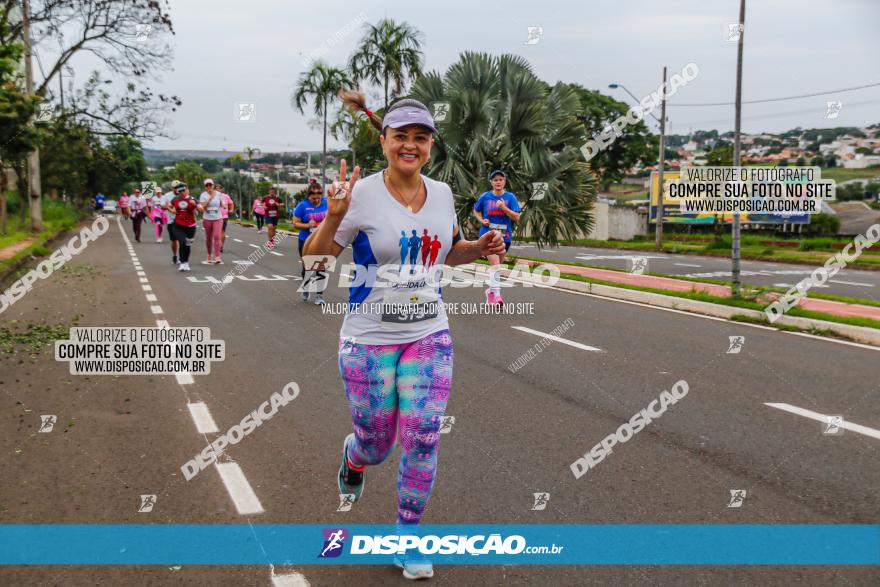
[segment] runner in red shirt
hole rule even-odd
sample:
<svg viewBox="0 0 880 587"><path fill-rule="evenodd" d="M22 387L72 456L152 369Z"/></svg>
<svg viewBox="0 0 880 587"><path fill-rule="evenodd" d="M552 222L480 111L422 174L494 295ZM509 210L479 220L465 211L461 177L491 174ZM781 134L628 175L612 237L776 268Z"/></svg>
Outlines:
<svg viewBox="0 0 880 587"><path fill-rule="evenodd" d="M171 206L175 213L175 227L174 234L179 244L180 271L190 271L190 267L188 262L192 244L196 233L196 216L197 202L191 197L187 185L182 183L175 188L176 197L171 201Z"/></svg>
<svg viewBox="0 0 880 587"><path fill-rule="evenodd" d="M275 244L274 239L276 228L279 218L279 208L282 204L281 199L277 197L275 188L270 188L269 194L262 199L265 215L268 237L267 248L273 248Z"/></svg>

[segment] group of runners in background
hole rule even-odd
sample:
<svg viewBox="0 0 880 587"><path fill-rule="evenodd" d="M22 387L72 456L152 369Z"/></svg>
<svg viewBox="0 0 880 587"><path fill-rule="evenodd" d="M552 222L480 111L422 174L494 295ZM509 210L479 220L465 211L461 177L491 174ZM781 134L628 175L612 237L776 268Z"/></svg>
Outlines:
<svg viewBox="0 0 880 587"><path fill-rule="evenodd" d="M210 265L223 264L222 255L224 249L228 219L235 209L234 200L223 191L223 187L206 178L198 201L191 197L188 186L177 180L171 182L171 191L163 195L161 187L156 187L154 195L146 198L139 187L130 195L124 192L117 203L123 218L131 221L135 242L141 242L143 221L153 224L158 244L163 242L163 230L167 230L172 253L172 262L182 271L190 271L189 259L197 227L196 214L201 214L207 254L201 264ZM480 223L480 236L492 230L498 231L502 236L507 252L512 241L513 223L520 219L521 209L515 194L505 190L507 177L503 170L493 170L488 178L492 188L478 197L472 213ZM310 234L315 231L327 214L327 202L321 185L312 180L306 192L307 198L298 204L293 212L293 225L298 231L298 251L302 260L303 247ZM268 234L267 249L275 246L275 237L284 202L271 187L265 196L255 198L250 209L258 232L262 234L264 225ZM491 265L485 301L490 305L503 304L500 283L500 267L505 255L489 255L487 259ZM95 197L95 207L98 212L104 208L105 197L100 194ZM324 298L318 293L315 297L315 304L324 304ZM301 276L305 279L306 271L305 262L301 262ZM302 300L311 301L309 292L303 291ZM423 255L430 250L430 242Z"/></svg>

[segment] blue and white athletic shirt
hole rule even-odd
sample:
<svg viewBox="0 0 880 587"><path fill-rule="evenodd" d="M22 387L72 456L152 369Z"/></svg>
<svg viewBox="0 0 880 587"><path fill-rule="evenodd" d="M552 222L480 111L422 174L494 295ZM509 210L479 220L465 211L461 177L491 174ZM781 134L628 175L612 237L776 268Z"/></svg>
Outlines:
<svg viewBox="0 0 880 587"><path fill-rule="evenodd" d="M380 172L361 179L355 184L349 208L334 238L335 242L344 247L352 244L354 263L359 266L349 293L349 313L345 316L340 337L353 337L358 344L399 344L418 340L428 335L448 328L448 318L440 303L439 279L426 283L425 271L443 264L452 246L453 230L457 223L452 191L448 185L423 176L427 191L426 203L417 213L410 212L390 194ZM380 281L395 283L388 287L378 287L371 278L378 274ZM382 279L384 271L392 272L397 279Z"/></svg>

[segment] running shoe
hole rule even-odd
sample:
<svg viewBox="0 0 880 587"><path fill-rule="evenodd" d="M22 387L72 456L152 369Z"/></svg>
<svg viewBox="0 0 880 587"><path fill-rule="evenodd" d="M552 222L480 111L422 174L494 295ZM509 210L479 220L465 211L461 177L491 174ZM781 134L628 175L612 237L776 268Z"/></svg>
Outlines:
<svg viewBox="0 0 880 587"><path fill-rule="evenodd" d="M187 262L181 264L183 268L182 270L187 272L191 270L190 264Z"/></svg>
<svg viewBox="0 0 880 587"><path fill-rule="evenodd" d="M179 263L178 268L178 270L182 272L186 270L186 264L184 263Z"/></svg>
<svg viewBox="0 0 880 587"><path fill-rule="evenodd" d="M212 260L203 260L201 263L205 265L212 265L216 263Z"/></svg>
<svg viewBox="0 0 880 587"><path fill-rule="evenodd" d="M271 249L275 247L275 243L271 240L269 241L267 241L266 246L267 248Z"/></svg>
<svg viewBox="0 0 880 587"><path fill-rule="evenodd" d="M343 444L342 461L338 475L338 485L340 493L345 494L354 494L354 502L359 499L363 491L364 484L363 471L356 471L349 467L347 455L347 450L348 438L353 438L353 433L347 436Z"/></svg>
<svg viewBox="0 0 880 587"><path fill-rule="evenodd" d="M157 243L162 243L163 241L161 237L158 237L157 239Z"/></svg>
<svg viewBox="0 0 880 587"><path fill-rule="evenodd" d="M223 259L218 258L213 261L213 264L217 265L221 265L224 264L222 260Z"/></svg>
<svg viewBox="0 0 880 587"><path fill-rule="evenodd" d="M413 580L429 579L433 577L433 570L432 563L426 558L403 557L400 555L395 555L394 560L394 564L399 568L403 570L403 576L408 579Z"/></svg>
<svg viewBox="0 0 880 587"><path fill-rule="evenodd" d="M316 293L316 297L315 302L316 305L322 305L326 304L326 302L323 297L320 293Z"/></svg>

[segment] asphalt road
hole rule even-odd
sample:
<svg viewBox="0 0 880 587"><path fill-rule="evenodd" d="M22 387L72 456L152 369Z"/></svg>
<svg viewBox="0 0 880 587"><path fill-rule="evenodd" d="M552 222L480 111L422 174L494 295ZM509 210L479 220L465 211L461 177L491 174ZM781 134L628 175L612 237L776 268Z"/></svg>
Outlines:
<svg viewBox="0 0 880 587"><path fill-rule="evenodd" d="M571 262L628 271L632 269L632 258L637 257L647 258L647 267L644 272L686 277L730 281L731 261L727 258L643 251L561 246L553 249L539 249L533 244L514 244L511 248L512 253L524 256L548 259L562 263ZM817 266L759 261L741 260L742 283L789 288L811 274ZM816 292L832 294L871 300L880 300L880 271L844 269L823 285L814 287Z"/></svg>
<svg viewBox="0 0 880 587"><path fill-rule="evenodd" d="M438 474L425 523L880 523L880 437L847 429L842 435L823 435L823 424L796 413L798 409L839 416L875 431L880 430L876 349L551 289L514 287L504 291L507 303L533 303L532 315L450 317L455 353L453 390L446 413L456 419L442 441ZM252 229L231 226L223 266L205 266L201 231L188 275L174 270L166 242L133 244L142 277L114 220L111 230L70 263L78 269L51 276L0 316L3 326L15 329L28 322L88 326L152 326L163 320L174 326L209 326L213 338L225 340L228 358L191 382L170 376L71 376L49 347L0 357L0 468L0 517L3 523L288 523L341 524L394 522L396 458L368 471L365 495L350 512L339 512L336 482L340 443L352 429L337 368L338 331L342 318L299 300L296 243L291 237L216 293L211 287L265 240ZM876 585L876 567L437 566L434 585L751 585L828 584ZM271 585L273 575L314 585L382 585L407 583L396 569L372 566L266 566L0 567L0 585ZM227 430L291 380L300 385L300 397L226 453L223 479L217 466L185 481L179 467L218 435L198 432L187 405L204 402L219 431ZM689 383L689 395L584 476L576 480L568 466L679 379ZM572 327L515 373L507 367L563 322ZM447 302L481 302L485 294L480 288L445 288ZM56 414L59 422L51 433L37 433L41 414ZM551 494L546 510L532 511L534 492ZM143 493L158 496L152 512L138 513ZM325 295L329 302L343 302L348 295L334 285ZM729 507L731 490L747 490L741 507ZM745 336L740 353L729 353L731 336Z"/></svg>

